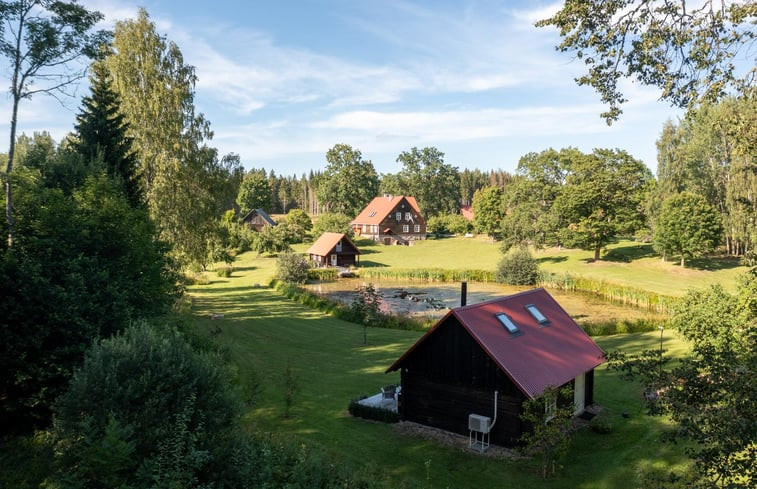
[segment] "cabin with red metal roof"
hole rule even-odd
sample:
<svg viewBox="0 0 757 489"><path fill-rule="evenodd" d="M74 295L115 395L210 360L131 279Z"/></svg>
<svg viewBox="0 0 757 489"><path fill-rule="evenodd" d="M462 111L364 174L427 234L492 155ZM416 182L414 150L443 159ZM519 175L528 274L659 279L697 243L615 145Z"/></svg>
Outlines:
<svg viewBox="0 0 757 489"><path fill-rule="evenodd" d="M360 252L354 243L344 233L324 232L307 251L311 261L315 263L317 267L347 267L358 265Z"/></svg>
<svg viewBox="0 0 757 489"><path fill-rule="evenodd" d="M426 222L419 208L415 198L411 196L401 196L385 195L374 198L351 223L352 228L356 236L364 237L386 244L398 244L405 245L412 244L412 241L426 239Z"/></svg>
<svg viewBox="0 0 757 489"><path fill-rule="evenodd" d="M548 292L540 288L484 302L452 309L386 371L400 370L402 387L398 400L398 411L402 419L469 436L469 415L486 416L494 420L489 436L492 443L512 447L528 427L520 420L523 403L542 394L548 386L572 388L575 413L579 414L593 402L594 368L605 362L605 354Z"/></svg>

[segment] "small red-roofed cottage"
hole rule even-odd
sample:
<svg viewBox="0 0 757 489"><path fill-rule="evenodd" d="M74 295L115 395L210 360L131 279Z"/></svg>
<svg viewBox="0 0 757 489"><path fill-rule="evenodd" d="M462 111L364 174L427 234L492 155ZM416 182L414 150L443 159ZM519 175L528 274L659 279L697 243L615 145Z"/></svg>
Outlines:
<svg viewBox="0 0 757 489"><path fill-rule="evenodd" d="M326 267L330 266L339 267L345 267L356 266L360 252L353 242L344 233L325 232L318 239L307 251L311 260L319 267Z"/></svg>
<svg viewBox="0 0 757 489"><path fill-rule="evenodd" d="M520 418L524 401L538 397L548 387L572 386L577 415L593 402L594 368L606 361L604 353L545 289L540 288L489 301L452 309L386 371L401 370L401 390L398 409L402 419L462 434L469 435L469 415L474 414L494 418L494 391L498 391L496 420L489 435L492 443L513 446L527 428Z"/></svg>
<svg viewBox="0 0 757 489"><path fill-rule="evenodd" d="M413 241L425 239L426 233L426 221L421 213L415 198L410 196L401 196L385 195L373 199L351 223L355 235L375 240L387 244L409 244Z"/></svg>

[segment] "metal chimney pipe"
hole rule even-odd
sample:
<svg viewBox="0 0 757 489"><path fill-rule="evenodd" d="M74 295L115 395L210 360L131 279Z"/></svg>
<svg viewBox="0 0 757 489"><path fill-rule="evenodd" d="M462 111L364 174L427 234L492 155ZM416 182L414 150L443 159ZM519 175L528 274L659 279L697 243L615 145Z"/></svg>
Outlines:
<svg viewBox="0 0 757 489"><path fill-rule="evenodd" d="M461 307L466 306L467 304L467 282L463 281L462 283L461 281Z"/></svg>

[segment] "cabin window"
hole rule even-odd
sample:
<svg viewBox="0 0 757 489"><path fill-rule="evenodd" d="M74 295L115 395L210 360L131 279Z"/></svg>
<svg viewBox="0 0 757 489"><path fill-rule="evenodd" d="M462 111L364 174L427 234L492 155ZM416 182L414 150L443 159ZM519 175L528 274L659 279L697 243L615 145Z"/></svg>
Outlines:
<svg viewBox="0 0 757 489"><path fill-rule="evenodd" d="M520 329L517 326L514 322L506 313L501 312L494 315L499 321L511 335L513 335L521 333Z"/></svg>
<svg viewBox="0 0 757 489"><path fill-rule="evenodd" d="M420 225L414 225L414 232L416 233L420 233Z"/></svg>
<svg viewBox="0 0 757 489"><path fill-rule="evenodd" d="M530 304L525 306L529 312L539 324L547 324L551 321L538 309L536 305Z"/></svg>
<svg viewBox="0 0 757 489"><path fill-rule="evenodd" d="M407 212L405 214L405 220L409 221L413 220L412 219L411 213Z"/></svg>
<svg viewBox="0 0 757 489"><path fill-rule="evenodd" d="M554 417L557 407L557 402L556 398L552 398L554 399L549 399L545 400L545 424L550 421Z"/></svg>
<svg viewBox="0 0 757 489"><path fill-rule="evenodd" d="M402 229L404 234L409 232L409 225L403 225Z"/></svg>
<svg viewBox="0 0 757 489"><path fill-rule="evenodd" d="M401 221L402 217L402 212L397 212L396 215L396 219L397 221Z"/></svg>
<svg viewBox="0 0 757 489"><path fill-rule="evenodd" d="M342 252L342 243L340 240L336 245L336 252Z"/></svg>

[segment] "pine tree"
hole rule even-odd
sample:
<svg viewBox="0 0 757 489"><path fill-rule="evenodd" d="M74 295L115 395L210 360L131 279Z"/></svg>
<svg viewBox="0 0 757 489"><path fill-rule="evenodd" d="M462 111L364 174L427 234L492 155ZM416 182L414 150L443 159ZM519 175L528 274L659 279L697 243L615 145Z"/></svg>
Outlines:
<svg viewBox="0 0 757 489"><path fill-rule="evenodd" d="M110 75L102 64L94 64L91 80L91 94L83 99L83 108L77 116L77 123L75 127L77 137L72 146L88 160L102 164L108 176L120 185L132 206L141 204L141 193L136 173L138 162L132 147L132 138L127 135L128 127L125 117L120 111L120 97L111 87Z"/></svg>

